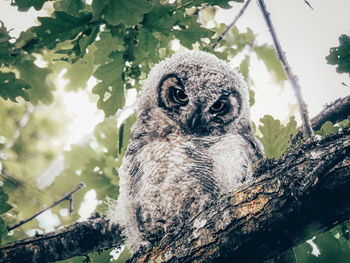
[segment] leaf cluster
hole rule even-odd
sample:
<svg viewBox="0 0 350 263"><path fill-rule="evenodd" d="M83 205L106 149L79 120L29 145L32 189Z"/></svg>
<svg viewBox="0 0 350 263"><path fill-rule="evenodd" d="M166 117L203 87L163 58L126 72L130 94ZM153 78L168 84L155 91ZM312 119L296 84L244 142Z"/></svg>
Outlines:
<svg viewBox="0 0 350 263"><path fill-rule="evenodd" d="M51 92L54 86L46 80L46 78L50 71L49 69L41 68L34 63L35 57L24 50L21 46L21 40L24 39L27 34L23 34L23 37L19 39L14 44L4 24L0 20L0 67L1 65L0 74L0 95L4 100L9 99L14 102L17 102L17 97L21 97L25 100L30 101L34 104L36 104L40 101L47 104L52 102L53 98Z"/></svg>
<svg viewBox="0 0 350 263"><path fill-rule="evenodd" d="M259 139L263 145L266 157L271 158L277 159L279 157L287 150L291 143L291 139L297 132L297 124L295 120L294 116L290 118L289 122L285 125L281 124L279 120L274 119L271 115L266 115L260 119L261 125L259 125L259 130L262 135Z"/></svg>
<svg viewBox="0 0 350 263"><path fill-rule="evenodd" d="M65 76L71 80L71 84L76 85L77 71L81 70L81 64L84 60L85 72L92 73L98 82L91 92L99 96L98 108L104 110L107 117L112 115L125 104L125 90L133 87L140 88L140 80L144 79L152 66L160 60L172 54L171 44L174 39L178 39L183 46L192 49L194 44L198 41L200 46L209 46L201 39L212 37L215 32L202 26L197 20L197 16L188 11L200 9L207 5L214 4L212 1L176 1L172 3L152 0L142 1L111 0L113 1L94 0L90 6L81 0L67 1L63 0L54 2L54 10L50 17L38 17L40 25L31 28L22 34L16 41L15 45L19 46L24 53L31 54L35 53L44 54L49 51L50 55L46 57L51 65L56 63L51 61L65 61L71 63L81 63L78 67L70 65ZM45 1L13 1L20 11L27 10L32 6L37 9L41 9ZM82 88L88 79L87 73L77 85ZM224 7L229 7L228 1L222 0L215 4ZM29 83L26 89L33 88L37 83ZM22 67L22 75L27 74ZM39 72L31 72L34 77ZM88 53L94 53L87 58ZM62 69L62 65L55 68ZM6 94L10 87L6 87Z"/></svg>
<svg viewBox="0 0 350 263"><path fill-rule="evenodd" d="M332 47L330 50L330 54L326 57L327 63L333 65L337 65L336 70L339 73L350 73L350 36L344 34L339 37L339 46L337 47Z"/></svg>
<svg viewBox="0 0 350 263"><path fill-rule="evenodd" d="M7 203L8 199L8 198L7 194L3 191L3 187L1 185L0 188L0 215L1 215L8 211L13 207ZM3 219L0 216L0 246L2 243L2 238L7 235L7 230L6 225Z"/></svg>

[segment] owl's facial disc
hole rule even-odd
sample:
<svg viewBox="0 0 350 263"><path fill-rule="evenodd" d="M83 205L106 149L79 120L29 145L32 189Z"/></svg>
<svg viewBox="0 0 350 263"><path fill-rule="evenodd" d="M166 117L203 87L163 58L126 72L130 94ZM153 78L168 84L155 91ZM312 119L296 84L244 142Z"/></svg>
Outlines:
<svg viewBox="0 0 350 263"><path fill-rule="evenodd" d="M227 125L236 119L240 112L240 97L238 93L232 89L223 89L221 94L215 93L206 100L200 99L201 96L196 92L186 91L186 90L180 78L174 74L169 74L162 79L158 87L158 105L164 109L169 118L175 121L179 124L183 131L190 134L204 135L208 135L212 133L224 133L225 127Z"/></svg>

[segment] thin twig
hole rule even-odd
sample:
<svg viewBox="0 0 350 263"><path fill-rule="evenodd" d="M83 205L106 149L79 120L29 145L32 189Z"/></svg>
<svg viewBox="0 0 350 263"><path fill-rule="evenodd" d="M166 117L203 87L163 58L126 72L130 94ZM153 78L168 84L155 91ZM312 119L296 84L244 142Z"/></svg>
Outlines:
<svg viewBox="0 0 350 263"><path fill-rule="evenodd" d="M300 86L297 77L293 73L288 63L284 52L281 47L274 28L270 18L270 15L267 10L265 5L264 0L258 0L259 6L262 12L270 32L273 40L275 49L286 73L288 77L291 82L293 88L297 99L300 113L303 124L303 128L306 138L312 138L313 133L308 112L307 107L303 99Z"/></svg>
<svg viewBox="0 0 350 263"><path fill-rule="evenodd" d="M306 0L304 0L305 3L313 10L314 10L310 3Z"/></svg>
<svg viewBox="0 0 350 263"><path fill-rule="evenodd" d="M74 193L79 190L85 187L86 186L84 183L80 182L75 189L65 194L58 200L51 204L50 206L43 208L29 218L25 219L14 225L10 226L7 227L7 230L10 231L28 222L37 216L49 209L57 205L63 201L65 200L69 200Z"/></svg>
<svg viewBox="0 0 350 263"><path fill-rule="evenodd" d="M216 43L212 46L212 49L215 49L219 43L225 36L231 28L235 25L237 21L243 14L251 1L252 0L247 0L243 7L242 8L234 19L225 29L219 36Z"/></svg>

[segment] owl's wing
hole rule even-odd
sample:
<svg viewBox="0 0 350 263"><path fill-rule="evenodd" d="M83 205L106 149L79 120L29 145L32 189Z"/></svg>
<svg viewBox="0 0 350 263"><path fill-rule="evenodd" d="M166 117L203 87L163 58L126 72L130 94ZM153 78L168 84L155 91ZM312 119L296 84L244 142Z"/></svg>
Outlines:
<svg viewBox="0 0 350 263"><path fill-rule="evenodd" d="M247 140L251 147L253 151L252 155L250 156L253 163L259 160L264 157L264 150L262 145L254 135L252 132L251 132L243 134L243 138L244 138Z"/></svg>

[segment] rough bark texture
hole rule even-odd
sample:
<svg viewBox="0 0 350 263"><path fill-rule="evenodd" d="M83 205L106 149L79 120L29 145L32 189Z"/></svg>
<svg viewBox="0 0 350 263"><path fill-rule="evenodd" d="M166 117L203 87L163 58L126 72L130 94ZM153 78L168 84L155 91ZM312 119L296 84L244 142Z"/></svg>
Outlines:
<svg viewBox="0 0 350 263"><path fill-rule="evenodd" d="M319 142L314 142L296 147L293 151L274 162L261 163L256 174L258 178L247 187L222 198L211 207L193 218L178 233L164 238L162 242L149 251L144 251L134 256L133 262L260 262L266 259L276 256L287 248L301 241L300 237L304 229L311 224L318 225L319 229L330 226L334 223L349 217L350 198L348 192L350 185L350 129L340 134L330 136Z"/></svg>
<svg viewBox="0 0 350 263"><path fill-rule="evenodd" d="M316 229L322 231L350 217L350 196L348 192L350 185L350 129L348 128L337 134L329 136L318 142L312 141L302 145L296 144L278 161L264 160L255 168L255 180L244 188L223 197L206 210L192 218L186 225L170 236L165 236L161 242L150 249L138 252L133 258L132 262L226 262L259 262L277 255L289 247L305 240L304 230L311 225ZM93 219L88 221L72 225L57 231L7 244L0 248L0 262L51 262L119 246L124 242L119 225L112 225L104 219ZM350 96L333 104L313 120L313 127L319 127L319 123L330 119L334 122L345 118L349 112Z"/></svg>
<svg viewBox="0 0 350 263"><path fill-rule="evenodd" d="M124 238L121 234L121 230L118 225L111 225L107 220L100 218L74 224L63 229L45 234L7 244L0 248L0 262L19 262L23 263L30 262L52 262L69 258L76 256L82 256L95 251L99 251L114 247L120 246L123 242Z"/></svg>
<svg viewBox="0 0 350 263"><path fill-rule="evenodd" d="M346 119L350 114L350 94L349 96L339 99L335 101L331 104L330 105L326 105L326 108L320 113L313 118L312 119L312 128L316 130L318 130L321 128L322 124L326 122L326 121L330 121L334 123Z"/></svg>

